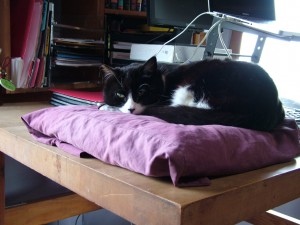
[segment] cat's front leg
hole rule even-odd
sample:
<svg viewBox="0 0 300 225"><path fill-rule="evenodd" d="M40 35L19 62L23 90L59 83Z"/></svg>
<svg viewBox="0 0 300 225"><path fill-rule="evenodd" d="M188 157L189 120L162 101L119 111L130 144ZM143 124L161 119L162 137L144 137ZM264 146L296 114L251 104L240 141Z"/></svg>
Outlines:
<svg viewBox="0 0 300 225"><path fill-rule="evenodd" d="M99 106L98 109L102 111L110 111L119 112L120 110L118 107L112 106L105 104L103 104Z"/></svg>

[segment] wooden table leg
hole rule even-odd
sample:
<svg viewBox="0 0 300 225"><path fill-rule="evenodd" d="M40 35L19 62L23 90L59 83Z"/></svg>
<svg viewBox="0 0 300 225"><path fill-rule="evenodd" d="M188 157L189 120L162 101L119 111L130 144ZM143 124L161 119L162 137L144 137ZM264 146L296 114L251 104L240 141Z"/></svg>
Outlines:
<svg viewBox="0 0 300 225"><path fill-rule="evenodd" d="M4 221L5 205L5 183L4 166L4 155L1 151L0 154L0 225L4 225Z"/></svg>

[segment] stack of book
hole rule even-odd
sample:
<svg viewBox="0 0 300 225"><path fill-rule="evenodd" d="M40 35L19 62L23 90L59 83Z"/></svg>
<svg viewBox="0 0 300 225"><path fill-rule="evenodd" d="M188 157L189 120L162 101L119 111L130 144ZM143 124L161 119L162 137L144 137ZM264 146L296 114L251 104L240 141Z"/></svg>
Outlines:
<svg viewBox="0 0 300 225"><path fill-rule="evenodd" d="M105 4L106 8L123 10L140 11L146 11L146 0L106 0Z"/></svg>
<svg viewBox="0 0 300 225"><path fill-rule="evenodd" d="M100 106L103 102L103 93L100 91L92 91L76 90L56 89L55 90L54 88L49 90L53 92L52 93L50 104L51 104L55 106L70 105L89 105L87 106L96 105Z"/></svg>
<svg viewBox="0 0 300 225"><path fill-rule="evenodd" d="M85 39L65 38L53 38L53 61L55 65L66 66L78 67L83 66L100 66L102 61L102 54L104 41L100 40Z"/></svg>
<svg viewBox="0 0 300 225"><path fill-rule="evenodd" d="M130 52L132 44L131 42L117 42L119 41L113 43L113 45L112 58L117 59L125 59L129 60L130 58Z"/></svg>

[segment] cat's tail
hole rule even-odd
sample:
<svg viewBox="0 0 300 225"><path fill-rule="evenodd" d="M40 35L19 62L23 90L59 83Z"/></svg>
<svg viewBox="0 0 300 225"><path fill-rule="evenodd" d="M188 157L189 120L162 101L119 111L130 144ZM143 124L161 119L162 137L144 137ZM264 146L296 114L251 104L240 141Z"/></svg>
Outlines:
<svg viewBox="0 0 300 225"><path fill-rule="evenodd" d="M183 106L178 106L174 107L170 106L158 106L150 107L146 108L142 114L156 117L171 123L189 125L211 125L215 124L228 126L232 126L263 131L271 131L276 127L283 121L284 117L284 111L281 105L281 101L279 103L277 112L272 113L272 115L256 115L249 113L240 114L228 112L219 111L211 109L205 109L193 107Z"/></svg>

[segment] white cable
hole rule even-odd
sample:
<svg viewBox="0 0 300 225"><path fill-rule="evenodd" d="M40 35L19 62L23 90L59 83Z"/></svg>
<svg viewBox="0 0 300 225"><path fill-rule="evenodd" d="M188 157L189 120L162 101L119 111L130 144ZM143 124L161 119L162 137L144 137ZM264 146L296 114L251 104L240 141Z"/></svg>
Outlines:
<svg viewBox="0 0 300 225"><path fill-rule="evenodd" d="M213 24L207 32L206 34L201 41L197 46L193 53L193 55L187 60L184 63L190 62L191 60L195 55L198 49L203 43L207 38L210 32L217 26L218 26L218 34L220 42L222 46L226 52L228 58L232 59L231 53L228 50L222 36L221 30L221 26L222 22L227 21L231 21L225 17L222 17L221 19ZM154 55L156 56L159 54L164 47L166 45L174 40L180 36L190 27L192 23L200 17L207 14L216 17L221 18L214 12L204 12L195 17L181 32L171 39L164 43L157 53ZM209 0L208 0L208 4L209 4Z"/></svg>
<svg viewBox="0 0 300 225"><path fill-rule="evenodd" d="M210 0L207 0L208 6L208 12L211 12L210 5Z"/></svg>
<svg viewBox="0 0 300 225"><path fill-rule="evenodd" d="M207 14L208 15L216 16L216 13L209 12L205 12L203 13L202 13L197 16L187 25L183 31L182 31L174 37L168 41L164 43L157 53L154 55L157 56L159 54L164 47L166 45L174 40L183 34L194 22L196 20L200 17Z"/></svg>
<svg viewBox="0 0 300 225"><path fill-rule="evenodd" d="M216 26L221 24L224 20L223 18L213 24L207 32L205 36L202 39L200 43L199 43L194 51L192 56L183 63L185 63L190 62L194 56L195 56L197 51L199 48L207 38L210 33Z"/></svg>
<svg viewBox="0 0 300 225"><path fill-rule="evenodd" d="M227 55L229 59L232 59L231 53L229 52L227 47L226 46L226 45L222 36L221 29L221 25L224 20L224 19L219 20L222 22L220 24L219 22L218 29L218 33L220 42L223 48L226 52ZM226 22L226 19L225 20Z"/></svg>

